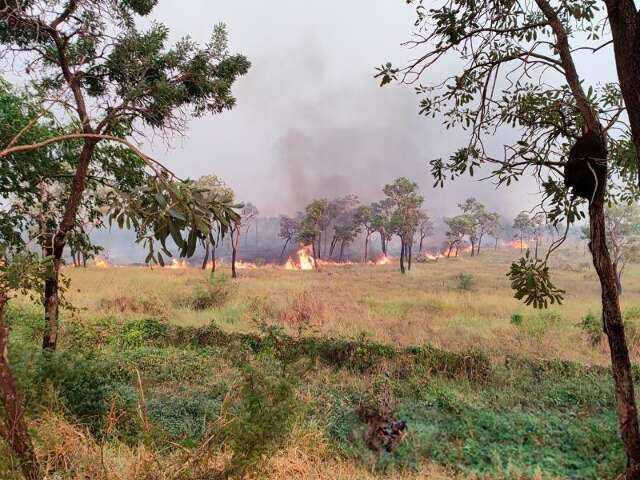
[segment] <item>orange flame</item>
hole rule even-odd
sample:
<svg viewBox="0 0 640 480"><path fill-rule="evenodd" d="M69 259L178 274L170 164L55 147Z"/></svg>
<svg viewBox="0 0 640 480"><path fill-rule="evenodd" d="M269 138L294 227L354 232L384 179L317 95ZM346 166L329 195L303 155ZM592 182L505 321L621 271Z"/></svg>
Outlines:
<svg viewBox="0 0 640 480"><path fill-rule="evenodd" d="M523 240L522 242L518 239L513 239L515 240L507 241L501 241L501 246L505 248L518 249L527 249L530 247L529 246L528 242Z"/></svg>
<svg viewBox="0 0 640 480"><path fill-rule="evenodd" d="M256 269L258 268L256 264L254 263L244 262L238 259L235 263L236 269L245 270L251 270Z"/></svg>
<svg viewBox="0 0 640 480"><path fill-rule="evenodd" d="M189 268L189 264L186 260L182 260L172 259L171 266L170 264L168 268L172 269L173 270L185 269Z"/></svg>
<svg viewBox="0 0 640 480"><path fill-rule="evenodd" d="M95 267L100 269L104 269L112 267L111 266L110 262L105 258L101 257L96 257L95 260Z"/></svg>
<svg viewBox="0 0 640 480"><path fill-rule="evenodd" d="M374 264L378 266L388 265L392 263L393 261L393 259L387 256L382 256L382 257L375 261Z"/></svg>
<svg viewBox="0 0 640 480"><path fill-rule="evenodd" d="M308 271L314 269L314 262L312 254L312 245L307 245L309 246L304 246L297 251L297 259L292 258L294 257L289 257L284 267L287 270L299 270Z"/></svg>

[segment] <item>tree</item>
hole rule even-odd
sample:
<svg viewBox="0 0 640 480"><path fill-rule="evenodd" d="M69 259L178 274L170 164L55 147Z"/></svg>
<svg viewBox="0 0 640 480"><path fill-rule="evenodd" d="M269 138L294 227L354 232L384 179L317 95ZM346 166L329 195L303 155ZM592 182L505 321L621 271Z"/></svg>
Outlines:
<svg viewBox="0 0 640 480"><path fill-rule="evenodd" d="M105 141L126 143L125 137L141 132L141 125L166 134L181 130L189 115L222 112L235 104L230 88L238 76L247 72L250 63L242 56L228 54L225 27L216 27L210 43L201 49L188 38L179 42L173 48L167 49L168 28L156 23L146 32L137 31L134 19L150 13L157 1L135 2L124 0L97 2L35 0L30 2L14 1L4 3L0 12L0 39L4 46L2 59L27 64L32 88L42 100L51 104L50 111L75 120L76 130L62 138L78 140L79 153L62 219L50 243L47 254L54 259L45 287L46 328L43 343L44 349L55 349L57 343L60 269L68 234L73 229L87 184L88 174L100 144ZM162 196L168 191L193 199L192 184L170 185L164 169L141 153L147 165L162 177L148 183L139 193ZM206 225L204 231L194 227L181 253L191 253L197 240L207 235ZM141 233L140 238L150 250L151 259L158 258L153 249L153 237ZM3 155L19 152L35 145L15 146L10 144L3 147ZM141 218L142 210L137 209L136 218L148 227L149 223ZM41 142L40 146L61 139L52 137ZM134 199L132 209L143 206ZM169 217L165 217L165 226L172 223ZM120 209L116 215L126 221ZM167 207L164 199L158 209ZM181 217L177 222L185 226Z"/></svg>
<svg viewBox="0 0 640 480"><path fill-rule="evenodd" d="M385 258L388 254L387 246L392 236L390 227L391 217L393 210L393 204L392 200L387 198L372 204L373 212L373 223L377 232L379 233L381 244L381 250Z"/></svg>
<svg viewBox="0 0 640 480"><path fill-rule="evenodd" d="M280 259L282 260L287 247L290 242L298 238L301 226L300 223L301 223L299 219L295 219L287 216L281 216L279 221L280 225L279 237L285 241L281 252Z"/></svg>
<svg viewBox="0 0 640 480"><path fill-rule="evenodd" d="M425 239L430 236L433 232L433 224L426 212L422 211L420 214L419 229L419 253L423 253L423 247Z"/></svg>
<svg viewBox="0 0 640 480"><path fill-rule="evenodd" d="M466 233L469 238L471 246L471 256L480 255L480 247L490 219L489 214L486 210L486 207L474 198L470 197L460 204L458 206L467 218L467 229Z"/></svg>
<svg viewBox="0 0 640 480"><path fill-rule="evenodd" d="M416 60L403 68L396 68L390 63L379 68L378 75L383 85L397 79L406 83L418 83L423 73L437 73L439 64L450 58L462 59L461 72L438 83L418 86L418 93L422 94L421 114L443 117L446 128L461 127L470 129L470 140L447 160L437 159L430 164L437 184L467 173L472 175L485 164L491 167L490 176L501 186L507 186L530 172L543 187L551 224L567 220L567 225L583 217L582 208L584 201L569 197L562 181L564 164L562 157L569 145L586 136L594 137L600 151L609 150L607 172L610 178L617 178L622 188L638 182L640 139L640 86L637 81L640 64L640 16L634 0L605 0L608 15L603 20L598 14L598 3L590 0L551 3L547 0L537 0L528 3L495 1L473 2L443 0L427 9L421 0L418 5L417 36L409 44L423 50ZM602 291L603 324L610 348L620 432L627 455L626 479L640 479L640 433L631 367L618 296L615 271L606 241L604 207L606 197L630 200L635 194L629 191L615 193L606 183L598 182L588 203L591 238L590 249ZM550 255L563 241L564 237L551 244L546 256L541 259L529 256L512 265L510 276L518 298L540 308L561 300L563 292L551 283L547 262ZM620 82L590 87L577 71L575 57L601 51L613 45ZM518 140L503 147L497 155L487 150L490 145L482 140L487 135L495 136L502 129L519 132ZM630 158L636 168L627 168L628 162Z"/></svg>
<svg viewBox="0 0 640 480"><path fill-rule="evenodd" d="M355 209L360 203L358 197L354 195L347 195L347 196L330 201L327 213L328 224L332 226L334 232L331 240L328 257L332 259L335 249L339 243L342 246L341 251L343 253L345 244L351 243L360 230L360 226L354 223L354 213Z"/></svg>
<svg viewBox="0 0 640 480"><path fill-rule="evenodd" d="M207 202L231 204L234 202L235 194L233 191L225 182L215 175L206 175L197 180L196 185L202 192ZM215 216L212 211L210 217L210 221L213 227L207 236L201 240L205 250L205 254L202 265L202 270L206 269L209 262L209 258L211 258L211 272L215 273L217 264L216 251L218 244L223 239L223 235L215 220Z"/></svg>
<svg viewBox="0 0 640 480"><path fill-rule="evenodd" d="M517 231L517 237L520 243L520 250L523 251L524 249L524 240L530 238L533 232L534 224L532 219L530 215L526 212L521 212L515 217L513 225L513 229Z"/></svg>
<svg viewBox="0 0 640 480"><path fill-rule="evenodd" d="M458 255L458 251L465 237L468 233L470 229L469 217L466 215L459 215L452 218L444 218L444 221L448 228L445 237L445 247L447 251L447 257L448 259L451 255L454 248L456 251L456 258Z"/></svg>
<svg viewBox="0 0 640 480"><path fill-rule="evenodd" d="M236 263L238 259L238 254L242 229L245 226L247 233L251 224L252 224L259 213L257 209L252 203L249 202L242 205L240 212L240 221L236 222L230 231L232 254L231 262L232 278L237 278Z"/></svg>
<svg viewBox="0 0 640 480"><path fill-rule="evenodd" d="M363 261L365 264L368 260L369 252L369 242L372 234L377 231L376 219L373 205L362 205L357 207L354 213L354 222L364 228L365 238Z"/></svg>
<svg viewBox="0 0 640 480"><path fill-rule="evenodd" d="M405 177L400 177L390 184L385 185L383 191L394 208L392 212L389 227L390 231L398 236L401 242L400 269L403 274L406 273L404 262L406 258L408 270L411 270L412 256L412 248L417 227L421 218L421 213L420 209L424 201L424 197L418 193L418 185Z"/></svg>
<svg viewBox="0 0 640 480"><path fill-rule="evenodd" d="M498 247L498 243L503 233L504 229L501 223L499 214L494 212L489 214L486 228L487 234L495 240L495 249L499 248Z"/></svg>
<svg viewBox="0 0 640 480"><path fill-rule="evenodd" d="M303 244L312 246L312 253L316 270L318 265L317 261L320 255L322 240L322 233L327 223L327 214L329 207L329 201L325 199L318 199L311 202L305 209L304 216L301 225L299 239Z"/></svg>
<svg viewBox="0 0 640 480"><path fill-rule="evenodd" d="M622 295L622 284L621 279L626 265L640 260L640 207L636 203L629 205L611 205L605 209L607 243L612 256L616 277L618 292ZM582 228L582 238L590 239L590 230L588 226Z"/></svg>

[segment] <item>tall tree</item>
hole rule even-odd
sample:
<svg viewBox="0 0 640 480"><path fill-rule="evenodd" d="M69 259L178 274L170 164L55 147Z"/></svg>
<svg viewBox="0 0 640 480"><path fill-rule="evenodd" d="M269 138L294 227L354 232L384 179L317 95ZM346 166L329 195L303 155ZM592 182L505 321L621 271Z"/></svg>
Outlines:
<svg viewBox="0 0 640 480"><path fill-rule="evenodd" d="M569 224L582 216L583 200L568 197L562 180L565 163L561 158L571 144L591 137L593 149L576 157L584 169L582 181L589 191L588 206L591 237L590 248L602 291L603 326L609 342L620 432L627 455L626 479L640 479L640 430L628 349L621 314L614 267L606 241L604 207L607 195L614 196L602 173L620 179L623 187L638 184L640 134L640 86L637 81L640 62L639 10L633 0L605 0L608 15L603 20L595 0L511 2L494 1L472 2L442 0L426 8L423 1L418 2L416 27L419 31L411 45L423 50L415 61L400 69L390 64L383 65L378 72L383 84L398 79L407 83L418 83L424 72L436 75L440 64L453 57L461 66L461 72L435 84L418 86L418 93L422 94L421 114L443 116L446 127L470 128L470 140L447 160L435 160L430 164L437 184L466 173L473 174L484 165L491 165L490 176L506 187L527 173L532 173L543 188L551 222L557 224L565 218ZM562 243L561 239L552 244L544 259L528 257L513 265L510 274L517 296L539 308L562 299L562 292L552 284L546 264L550 254ZM596 54L611 46L615 54L619 83L589 86L576 67L575 57ZM494 136L502 129L519 132L519 139L494 153L483 140L486 135ZM594 163L598 158L600 175L590 175L587 165ZM576 178L565 179L583 199L588 196L576 188ZM608 165L601 162L609 145ZM630 157L636 168L628 168Z"/></svg>
<svg viewBox="0 0 640 480"><path fill-rule="evenodd" d="M495 249L497 249L499 241L502 236L504 229L503 225L501 224L500 217L501 216L497 213L494 212L489 214L487 225L487 234L495 240Z"/></svg>
<svg viewBox="0 0 640 480"><path fill-rule="evenodd" d="M418 185L405 177L400 177L390 184L385 185L383 191L394 208L390 221L390 230L399 237L401 242L400 265L400 269L403 274L406 273L405 264L405 259L407 262L407 268L411 271L412 255L412 246L414 242L416 230L421 218L421 208L424 201L424 197L418 193Z"/></svg>
<svg viewBox="0 0 640 480"><path fill-rule="evenodd" d="M300 219L296 219L286 216L281 216L279 220L280 229L279 232L279 238L285 241L281 252L280 259L282 260L287 247L291 242L298 238L301 226L300 223Z"/></svg>
<svg viewBox="0 0 640 480"><path fill-rule="evenodd" d="M424 242L433 232L433 223L425 211L420 211L419 232L419 253L423 253Z"/></svg>
<svg viewBox="0 0 640 480"><path fill-rule="evenodd" d="M375 219L374 207L371 205L361 205L355 210L354 219L356 223L364 228L365 241L364 248L363 261L365 264L368 260L369 254L369 246L371 235L377 231L376 218Z"/></svg>
<svg viewBox="0 0 640 480"><path fill-rule="evenodd" d="M513 228L517 233L517 237L519 241L520 246L520 250L523 251L524 247L525 240L528 241L533 233L534 225L533 221L530 215L526 212L520 212L516 217L513 224Z"/></svg>
<svg viewBox="0 0 640 480"><path fill-rule="evenodd" d="M59 302L59 274L68 234L73 228L87 183L88 174L100 142L121 140L147 127L166 134L182 130L188 116L222 112L235 104L230 88L237 77L248 71L249 63L243 56L228 54L225 27L216 27L210 43L202 49L189 39L182 40L172 48L167 48L168 28L156 23L143 33L136 28L135 17L148 15L156 4L156 0L141 2L117 0L107 2L34 0L27 2L13 0L4 2L0 11L0 40L3 44L2 57L17 67L26 64L30 83L39 96L52 104L61 115L74 117L77 128L74 134L79 143L79 154L62 220L49 244L47 254L55 259L45 285L46 328L43 343L44 349L55 349L57 342ZM190 246L206 233L195 228ZM147 247L152 243L151 237L145 236ZM186 194L184 186L174 190Z"/></svg>

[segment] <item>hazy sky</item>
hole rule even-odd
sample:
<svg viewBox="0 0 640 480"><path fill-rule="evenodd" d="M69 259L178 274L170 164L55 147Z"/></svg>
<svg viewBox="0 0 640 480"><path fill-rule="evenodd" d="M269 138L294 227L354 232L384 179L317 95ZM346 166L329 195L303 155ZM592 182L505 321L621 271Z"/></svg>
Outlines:
<svg viewBox="0 0 640 480"><path fill-rule="evenodd" d="M419 183L426 197L426 207L434 218L455 214L456 204L471 194L508 217L536 204L536 186L526 180L508 191L496 191L491 183L465 179L434 191L428 167L429 160L448 156L467 141L464 132L446 131L438 120L418 116L418 98L411 87L394 85L380 88L374 77L375 67L389 60L399 66L419 54L400 45L411 37L415 16L414 5L407 5L405 0L327 0L320 2L305 2L297 0L248 1L212 0L161 0L152 18L169 26L174 40L187 35L202 43L209 39L214 24L224 22L228 27L231 51L245 54L253 64L249 74L238 82L234 90L238 103L234 110L217 116L193 120L184 138L175 139L170 150L159 141L145 147L183 176L196 177L215 172L234 188L240 200L254 202L265 216L295 212L313 198L357 193L366 202L380 197L382 186L399 176L408 176ZM604 49L595 56L584 53L576 54L579 71L591 82L615 79L611 50ZM457 70L456 64L438 64L441 71L431 71L436 80ZM491 142L499 150L506 140L495 137Z"/></svg>
<svg viewBox="0 0 640 480"><path fill-rule="evenodd" d="M288 0L241 2L217 0L184 0L180 2L160 1L153 18L170 26L174 39L187 35L206 43L215 22L227 23L232 51L246 54L253 64L249 74L236 85L237 107L231 112L192 121L185 137L174 141L171 150L154 143L152 152L182 175L193 177L211 173L219 175L236 190L239 200L254 202L264 214L292 213L314 197L357 193L365 200L380 198L382 186L399 176L408 176L419 183L427 197L426 206L436 216L455 213L455 203L471 193L508 215L535 203L531 196L506 204L490 183L460 181L445 189L432 191L428 160L449 154L464 143L464 135L444 130L439 122L418 116L418 100L411 87L391 86L380 88L373 77L375 67L389 60L401 64L416 54L399 45L413 32L414 9L402 0L365 0L306 2Z"/></svg>

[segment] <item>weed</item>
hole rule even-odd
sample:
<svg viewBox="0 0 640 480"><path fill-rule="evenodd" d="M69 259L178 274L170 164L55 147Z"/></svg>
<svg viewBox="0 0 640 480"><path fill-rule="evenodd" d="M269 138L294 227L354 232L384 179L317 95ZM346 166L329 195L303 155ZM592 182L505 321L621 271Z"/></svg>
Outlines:
<svg viewBox="0 0 640 480"><path fill-rule="evenodd" d="M473 274L461 273L456 276L457 284L457 289L463 291L470 291L475 289L476 283L476 279Z"/></svg>

